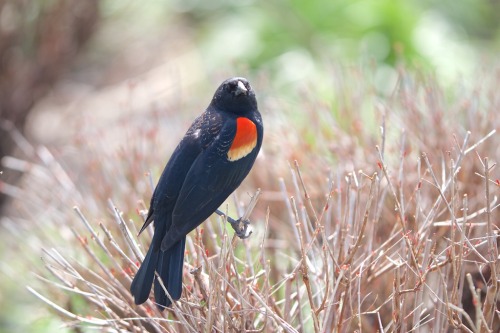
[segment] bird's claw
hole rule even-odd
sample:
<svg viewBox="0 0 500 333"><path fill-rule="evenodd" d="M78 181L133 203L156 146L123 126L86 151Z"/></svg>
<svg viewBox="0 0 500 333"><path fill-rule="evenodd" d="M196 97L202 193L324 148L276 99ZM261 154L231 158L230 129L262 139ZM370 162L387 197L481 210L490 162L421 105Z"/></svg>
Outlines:
<svg viewBox="0 0 500 333"><path fill-rule="evenodd" d="M220 216L224 217L227 222L231 225L234 230L236 235L241 239L245 239L249 237L252 233L252 231L251 226L249 230L250 220L246 219L239 218L238 220L235 220L225 214L221 211L217 209L215 212Z"/></svg>
<svg viewBox="0 0 500 333"><path fill-rule="evenodd" d="M250 226L250 221L247 219L243 220L240 218L241 219L231 221L230 223L236 234L240 239L245 239L249 237L252 233L252 229L248 230L249 224Z"/></svg>

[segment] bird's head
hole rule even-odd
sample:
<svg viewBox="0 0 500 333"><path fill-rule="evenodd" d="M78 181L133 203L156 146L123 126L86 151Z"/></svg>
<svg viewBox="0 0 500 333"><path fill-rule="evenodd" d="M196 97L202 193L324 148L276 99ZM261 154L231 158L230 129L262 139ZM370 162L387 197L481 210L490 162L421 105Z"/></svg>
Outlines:
<svg viewBox="0 0 500 333"><path fill-rule="evenodd" d="M240 77L234 77L223 82L216 91L212 100L211 105L217 109L223 111L238 114L244 114L244 113L257 110L257 102L254 92L247 79Z"/></svg>

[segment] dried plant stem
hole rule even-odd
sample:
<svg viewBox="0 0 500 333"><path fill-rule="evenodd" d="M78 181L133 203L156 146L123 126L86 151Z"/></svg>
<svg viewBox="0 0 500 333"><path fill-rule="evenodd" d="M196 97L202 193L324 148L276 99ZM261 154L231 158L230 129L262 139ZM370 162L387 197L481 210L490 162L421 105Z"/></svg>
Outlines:
<svg viewBox="0 0 500 333"><path fill-rule="evenodd" d="M140 258L141 262L144 260L144 256L139 247L137 243L132 236L130 231L122 217L119 211L111 200L108 200L108 203L113 212L113 214L115 221L118 225L127 244L129 249L131 249L134 254L136 258Z"/></svg>
<svg viewBox="0 0 500 333"><path fill-rule="evenodd" d="M309 278L309 271L307 263L307 254L305 248L305 242L303 238L302 228L304 227L302 222L300 221L294 197L290 197L291 205L294 210L296 221L296 225L298 232L300 241L301 261L301 266L300 271L302 276L302 280L306 288L308 298L312 313L315 332L320 332L320 327L319 322L317 316L317 310L315 306L313 298L313 294L310 283Z"/></svg>
<svg viewBox="0 0 500 333"><path fill-rule="evenodd" d="M498 250L498 233L493 231L493 223L491 217L491 211L489 203L490 201L489 178L489 173L490 169L489 164L489 160L486 156L483 160L485 184L485 194L487 205L486 209L487 225L487 234L489 259L489 265L491 272L490 282L487 287L486 295L483 310L485 318L485 325L492 325L495 315L496 305L499 300L499 276L497 272L497 266L500 262Z"/></svg>
<svg viewBox="0 0 500 333"><path fill-rule="evenodd" d="M33 294L41 300L57 311L61 313L65 316L74 320L81 322L99 326L106 326L109 324L108 320L104 320L96 318L92 318L79 316L74 314L53 302L47 298L43 296L32 288L28 286L27 289Z"/></svg>
<svg viewBox="0 0 500 333"><path fill-rule="evenodd" d="M307 191L306 186L303 179L302 174L300 171L300 168L297 160L294 160L294 163L295 169L299 178L300 183L303 191L304 192L304 196L308 205L309 210L312 212L314 220L314 228L316 228L320 227L320 220L319 220L315 209L312 203L311 198Z"/></svg>
<svg viewBox="0 0 500 333"><path fill-rule="evenodd" d="M445 203L448 210L452 216L452 218L451 222L455 221L456 222L452 225L460 229L462 228L458 225L457 220L454 216L454 213L445 196L444 191L438 184L437 178L432 170L432 168L426 154L424 154L424 159L433 178L434 182L433 186L437 189L440 195L441 201L442 199ZM470 239L466 238L465 239L468 245L475 253L484 263L487 263L488 261L476 248L469 240ZM449 180L448 184L452 181L450 180Z"/></svg>
<svg viewBox="0 0 500 333"><path fill-rule="evenodd" d="M368 201L365 208L365 214L364 212L362 223L355 242L353 246L349 249L347 258L344 261L343 265L351 265L353 259L361 244L361 240L364 238L364 233L371 209L371 205L373 201L374 197L374 190L375 186L374 185L377 178L376 172L371 178L370 190L369 191Z"/></svg>
<svg viewBox="0 0 500 333"><path fill-rule="evenodd" d="M466 276L468 283L469 288L471 292L473 299L473 304L475 309L475 313L476 323L470 323L472 328L474 332L483 332L483 328L485 332L492 333L488 326L488 325L484 316L483 311L481 311L481 307L480 290L476 290L470 272Z"/></svg>
<svg viewBox="0 0 500 333"><path fill-rule="evenodd" d="M400 204L394 187L388 173L387 168L384 161L380 150L378 146L376 148L379 154L380 161L383 173L388 183L391 192L395 201L397 209L397 213L399 217L399 221L404 235L408 234L407 233L407 229L404 223L405 219L402 209L401 204ZM411 266L418 269L418 262L415 255L413 247L407 236L402 238L406 241L405 242L409 253L410 262Z"/></svg>
<svg viewBox="0 0 500 333"><path fill-rule="evenodd" d="M256 299L264 309L265 310L258 310L262 313L265 313L266 315L270 315L285 331L291 333L300 333L295 328L285 321L270 308L267 304L261 297L253 288L248 288L249 291L252 296L256 298Z"/></svg>

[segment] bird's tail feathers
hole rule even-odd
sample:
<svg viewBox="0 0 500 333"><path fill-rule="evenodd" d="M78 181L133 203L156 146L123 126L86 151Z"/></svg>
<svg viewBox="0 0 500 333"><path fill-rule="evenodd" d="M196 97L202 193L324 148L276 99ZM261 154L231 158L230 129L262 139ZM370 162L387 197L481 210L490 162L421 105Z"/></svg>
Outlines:
<svg viewBox="0 0 500 333"><path fill-rule="evenodd" d="M150 246L145 258L141 265L132 282L130 289L131 292L134 297L135 304L141 304L145 302L149 297L149 295L153 281L154 276L154 272L157 265L160 252L159 250L154 251L154 246Z"/></svg>
<svg viewBox="0 0 500 333"><path fill-rule="evenodd" d="M160 251L160 255L158 261L157 270L158 274L162 281L164 286L173 300L177 300L181 297L182 289L182 279L185 244L186 237L184 237L164 252ZM154 290L155 300L159 308L162 309L171 305L171 301L166 294L157 276L154 282Z"/></svg>

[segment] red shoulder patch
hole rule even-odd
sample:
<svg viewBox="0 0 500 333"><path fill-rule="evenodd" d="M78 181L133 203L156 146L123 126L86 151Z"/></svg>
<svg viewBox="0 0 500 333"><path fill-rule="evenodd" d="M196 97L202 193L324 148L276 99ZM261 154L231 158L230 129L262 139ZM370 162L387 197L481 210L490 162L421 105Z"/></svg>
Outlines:
<svg viewBox="0 0 500 333"><path fill-rule="evenodd" d="M245 117L239 117L236 121L236 127L237 125L236 133L231 146L228 151L227 155L228 161L235 161L240 159L244 157L250 153L255 147L257 143L257 132L256 125L249 119Z"/></svg>

